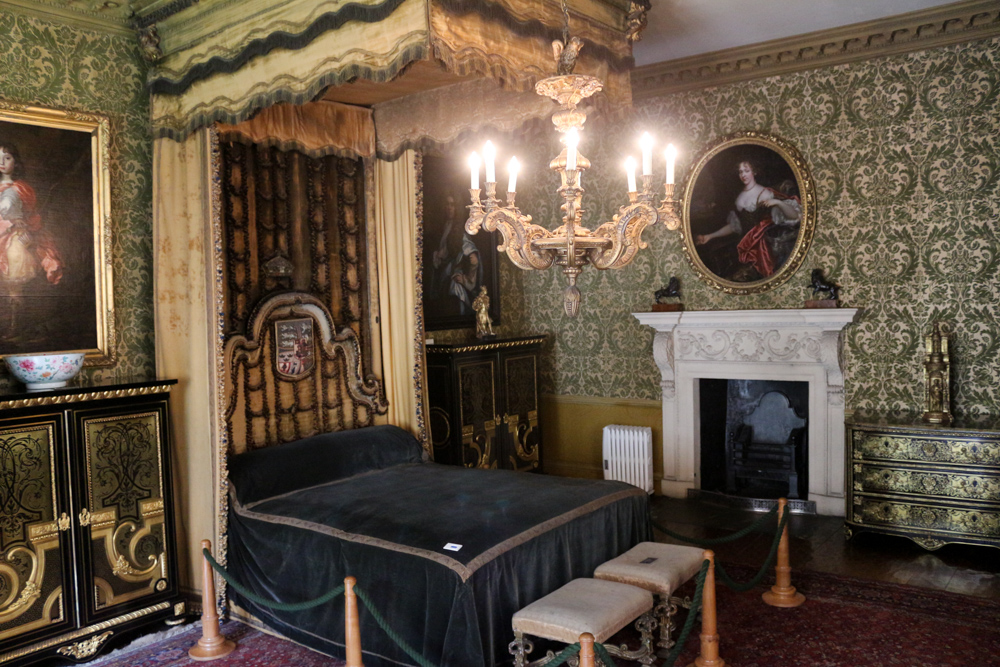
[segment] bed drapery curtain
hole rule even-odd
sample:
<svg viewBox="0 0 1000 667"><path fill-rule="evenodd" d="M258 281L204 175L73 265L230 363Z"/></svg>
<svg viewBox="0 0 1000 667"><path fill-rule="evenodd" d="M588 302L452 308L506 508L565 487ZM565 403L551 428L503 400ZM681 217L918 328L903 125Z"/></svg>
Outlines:
<svg viewBox="0 0 1000 667"><path fill-rule="evenodd" d="M426 388L424 381L424 331L422 315L419 256L420 250L419 221L421 210L419 195L417 154L410 149L394 162L377 161L375 171L375 219L378 255L380 323L384 386L389 404L388 421L415 434L428 447L425 423Z"/></svg>
<svg viewBox="0 0 1000 667"><path fill-rule="evenodd" d="M201 568L191 568L201 561L200 540L217 534L217 499L214 493L218 483L215 453L219 450L215 417L215 328L213 287L215 283L212 232L212 137L208 129L192 133L183 143L167 139L155 140L153 150L154 322L157 372L160 376L179 380L172 391L171 425L175 496L178 507L179 576L185 584L200 588Z"/></svg>

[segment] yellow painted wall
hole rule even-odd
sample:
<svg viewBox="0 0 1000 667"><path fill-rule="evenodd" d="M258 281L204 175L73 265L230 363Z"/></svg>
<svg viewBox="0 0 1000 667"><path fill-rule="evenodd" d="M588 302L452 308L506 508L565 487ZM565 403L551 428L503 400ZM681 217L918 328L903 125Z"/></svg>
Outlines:
<svg viewBox="0 0 1000 667"><path fill-rule="evenodd" d="M660 400L622 399L548 394L542 396L542 454L544 471L549 474L587 478L602 478L602 428L610 424L617 424L652 427L653 432L653 450L655 488L659 488L659 481L662 477L662 412Z"/></svg>

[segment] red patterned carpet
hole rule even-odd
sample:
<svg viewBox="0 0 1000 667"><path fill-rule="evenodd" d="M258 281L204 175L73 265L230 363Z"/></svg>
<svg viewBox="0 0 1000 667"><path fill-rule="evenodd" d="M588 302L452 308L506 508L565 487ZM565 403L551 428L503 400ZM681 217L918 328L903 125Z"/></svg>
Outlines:
<svg viewBox="0 0 1000 667"><path fill-rule="evenodd" d="M746 593L734 593L720 584L718 590L721 657L732 667L941 667L976 665L1000 665L1000 601L973 598L908 586L858 580L827 574L795 571L792 583L809 597L804 605L795 609L778 609L765 605L759 597L765 587ZM240 645L230 657L212 663L220 667L274 667L292 665L299 667L342 667L345 663L235 623L226 623L223 631ZM179 667L199 664L187 659L186 651L200 636L197 626L161 642L96 661L100 667ZM697 636L694 632L677 665L688 665L697 656ZM748 580L753 573L747 568L732 566L729 573L738 580ZM635 632L623 632L617 640L634 638ZM694 588L689 585L680 594L690 594ZM636 664L618 661L620 667Z"/></svg>

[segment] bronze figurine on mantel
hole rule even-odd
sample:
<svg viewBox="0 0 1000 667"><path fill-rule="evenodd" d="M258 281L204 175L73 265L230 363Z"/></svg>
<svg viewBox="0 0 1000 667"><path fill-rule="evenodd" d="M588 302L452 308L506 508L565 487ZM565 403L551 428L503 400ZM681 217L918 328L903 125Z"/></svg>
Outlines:
<svg viewBox="0 0 1000 667"><path fill-rule="evenodd" d="M931 332L925 337L926 353L924 364L925 378L925 410L922 416L922 421L931 424L950 425L952 421L950 409L950 374L949 343L951 332L944 321L935 321L931 327Z"/></svg>
<svg viewBox="0 0 1000 667"><path fill-rule="evenodd" d="M652 312L675 312L684 310L683 304L679 301L681 297L679 277L672 276L669 281L667 286L655 291L654 294L655 301L652 307Z"/></svg>
<svg viewBox="0 0 1000 667"><path fill-rule="evenodd" d="M811 280L808 287L812 288L812 299L807 299L804 304L804 308L835 308L839 307L839 286L830 279L824 277L822 269L814 268L811 273ZM821 299L815 299L818 293L826 293L825 297Z"/></svg>

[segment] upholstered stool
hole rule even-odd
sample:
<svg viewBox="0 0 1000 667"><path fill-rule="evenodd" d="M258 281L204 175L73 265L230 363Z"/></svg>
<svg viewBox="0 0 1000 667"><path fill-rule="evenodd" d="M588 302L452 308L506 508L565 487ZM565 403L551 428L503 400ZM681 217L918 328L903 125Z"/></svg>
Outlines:
<svg viewBox="0 0 1000 667"><path fill-rule="evenodd" d="M668 651L673 645L670 635L674 627L672 619L682 601L672 596L674 591L698 573L705 558L703 550L699 548L650 542L643 542L622 555L599 566L593 575L597 579L627 584L645 589L657 595L658 599L653 613L660 626L660 639L658 646Z"/></svg>
<svg viewBox="0 0 1000 667"><path fill-rule="evenodd" d="M576 643L583 632L590 632L597 642L602 643L629 623L638 618L636 625L642 635L642 646L636 651L629 651L624 647L606 647L611 654L649 665L653 662L652 637L655 621L650 613L653 606L653 597L648 590L616 582L583 578L572 581L546 596L530 604L514 614L511 620L516 639L510 645L510 653L515 656L515 667L528 666L527 656L533 649L533 643L524 636L529 635L569 644Z"/></svg>

